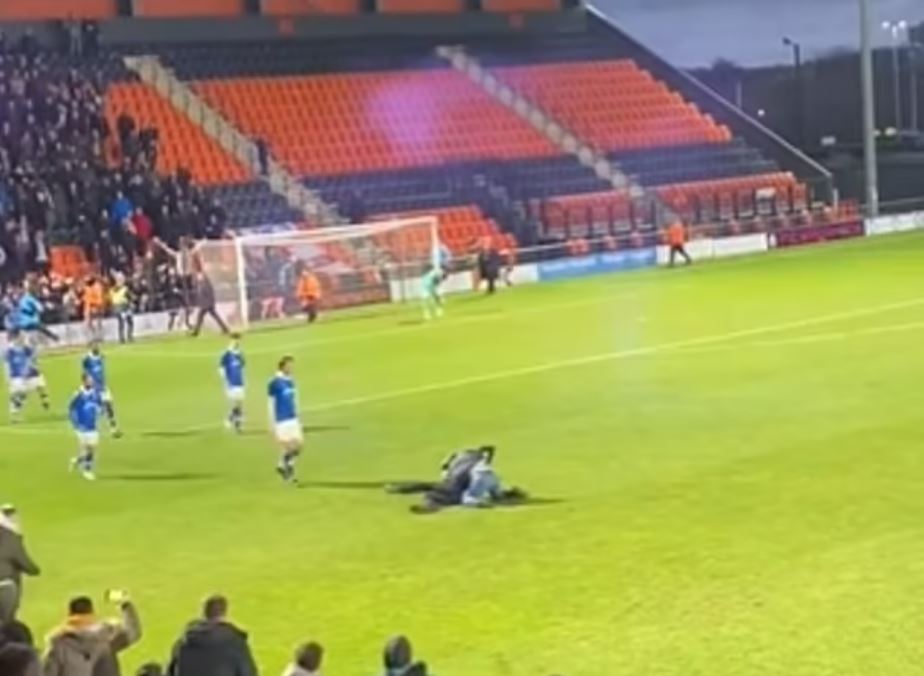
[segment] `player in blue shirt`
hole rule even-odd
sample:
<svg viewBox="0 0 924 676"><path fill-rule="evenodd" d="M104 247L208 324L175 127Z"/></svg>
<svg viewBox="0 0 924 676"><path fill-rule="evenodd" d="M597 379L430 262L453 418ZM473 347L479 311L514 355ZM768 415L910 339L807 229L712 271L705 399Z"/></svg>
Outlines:
<svg viewBox="0 0 924 676"><path fill-rule="evenodd" d="M84 374L81 387L71 400L69 407L69 420L76 434L78 442L78 455L71 460L71 469L79 469L84 479L91 481L95 479L95 470L96 454L99 442L98 418L103 405L96 383L89 374Z"/></svg>
<svg viewBox="0 0 924 676"><path fill-rule="evenodd" d="M245 360L240 348L240 334L231 334L231 343L220 359L219 366L219 372L225 387L226 395L231 406L231 411L225 423L228 428L240 433L242 428L243 418L243 405L245 397L245 383L244 378Z"/></svg>
<svg viewBox="0 0 924 676"><path fill-rule="evenodd" d="M444 279L444 274L442 269L438 266L431 266L421 280L422 287L421 289L424 313L425 320L429 320L435 317L441 317L443 314L443 302L440 290L440 286Z"/></svg>
<svg viewBox="0 0 924 676"><path fill-rule="evenodd" d="M268 385L269 411L275 435L281 451L277 472L285 482L298 483L295 474L295 462L301 452L303 441L302 427L298 417L298 400L296 388L292 375L293 358L287 355L279 363L279 369Z"/></svg>
<svg viewBox="0 0 924 676"><path fill-rule="evenodd" d="M17 330L10 333L11 342L4 355L4 359L9 391L9 409L11 422L18 422L21 418L22 409L28 393L28 381L33 358L32 348L26 345L22 333Z"/></svg>
<svg viewBox="0 0 924 676"><path fill-rule="evenodd" d="M43 306L39 300L24 286L22 291L17 301L16 310L16 320L17 328L22 331L37 332L55 341L59 340L58 336L47 328L42 319Z"/></svg>
<svg viewBox="0 0 924 676"><path fill-rule="evenodd" d="M82 374L90 379L99 398L113 436L117 438L121 436L116 420L112 395L107 385L105 359L101 352L99 343L95 341L91 343L89 351L82 361Z"/></svg>

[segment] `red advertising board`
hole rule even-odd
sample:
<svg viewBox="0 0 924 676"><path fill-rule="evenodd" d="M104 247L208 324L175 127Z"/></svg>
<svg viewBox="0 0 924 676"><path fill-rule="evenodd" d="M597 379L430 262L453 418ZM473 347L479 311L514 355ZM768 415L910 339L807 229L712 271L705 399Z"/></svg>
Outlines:
<svg viewBox="0 0 924 676"><path fill-rule="evenodd" d="M829 224L778 230L771 235L771 243L775 238L775 247L788 247L864 236L864 229L862 221L848 221Z"/></svg>

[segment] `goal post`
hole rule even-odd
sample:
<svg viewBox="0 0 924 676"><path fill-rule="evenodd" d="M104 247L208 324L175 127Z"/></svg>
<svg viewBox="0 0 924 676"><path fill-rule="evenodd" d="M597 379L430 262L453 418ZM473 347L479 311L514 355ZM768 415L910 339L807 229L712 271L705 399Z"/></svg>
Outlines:
<svg viewBox="0 0 924 676"><path fill-rule="evenodd" d="M301 314L302 304L298 296L298 281L304 272L312 273L321 291L320 306L326 310L389 302L407 302L420 296L420 278L431 265L446 265L448 252L439 240L439 220L432 215L377 221L356 225L240 235L232 239L204 241L197 247L197 262L214 287L218 310L231 326L240 329Z"/></svg>

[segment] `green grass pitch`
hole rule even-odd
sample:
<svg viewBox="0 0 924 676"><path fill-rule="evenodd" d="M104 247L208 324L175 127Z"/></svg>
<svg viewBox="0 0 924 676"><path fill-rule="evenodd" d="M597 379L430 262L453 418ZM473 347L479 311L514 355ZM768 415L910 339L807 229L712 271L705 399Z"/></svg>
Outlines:
<svg viewBox="0 0 924 676"><path fill-rule="evenodd" d="M315 637L328 646L327 674L375 674L385 637L404 631L439 675L595 676L888 675L920 673L924 574L922 428L924 421L924 236L911 235L775 253L768 256L513 289L492 298L451 298L444 321L419 326L416 308L331 317L315 327L253 333L244 340L249 363L248 434L237 438L219 427L226 408L216 371L221 338L177 339L108 350L110 378L126 438L103 441L98 482L90 486L65 471L74 443L63 421L43 417L32 400L24 426L0 426L0 499L19 505L30 545L46 574L27 583L24 618L41 634L60 620L69 595L125 586L138 601L145 625L144 641L125 657L128 666L166 657L172 642L209 592L221 591L232 599L233 619L247 629L265 674L278 674L296 642ZM408 514L408 500L368 487L385 480L429 478L447 450L495 441L501 475L545 499L546 504L487 512L457 510L426 518ZM306 488L288 489L273 474L275 451L265 424L265 383L282 353L293 353L309 433L300 471ZM76 384L79 357L46 357L45 368L59 412Z"/></svg>

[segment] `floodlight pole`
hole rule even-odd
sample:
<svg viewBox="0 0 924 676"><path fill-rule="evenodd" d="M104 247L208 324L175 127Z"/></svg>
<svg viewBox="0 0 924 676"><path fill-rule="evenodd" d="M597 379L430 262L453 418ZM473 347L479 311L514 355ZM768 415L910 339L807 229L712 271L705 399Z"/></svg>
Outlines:
<svg viewBox="0 0 924 676"><path fill-rule="evenodd" d="M878 216L879 204L875 128L876 124L875 119L873 69L870 22L870 13L869 0L859 0L860 6L861 77L862 83L863 119L864 169L866 186L866 199L867 215L872 218Z"/></svg>

